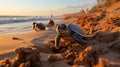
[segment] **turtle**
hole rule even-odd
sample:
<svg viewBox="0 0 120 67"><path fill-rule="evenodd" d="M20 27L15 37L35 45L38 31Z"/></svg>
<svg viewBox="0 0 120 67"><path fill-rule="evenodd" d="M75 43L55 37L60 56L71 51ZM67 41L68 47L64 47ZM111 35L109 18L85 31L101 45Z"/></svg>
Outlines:
<svg viewBox="0 0 120 67"><path fill-rule="evenodd" d="M48 19L48 22L47 26L54 26L54 22L51 18L49 21Z"/></svg>
<svg viewBox="0 0 120 67"><path fill-rule="evenodd" d="M83 47L86 47L87 46L87 42L84 40L87 36L87 34L85 34L83 30L78 26L75 24L67 24L69 25L65 24L56 24L56 31L58 34L55 38L55 48L59 49L59 43L62 37L62 39L66 39L69 40L67 39L73 40L78 43Z"/></svg>
<svg viewBox="0 0 120 67"><path fill-rule="evenodd" d="M35 31L45 30L45 25L43 23L39 23L33 22L33 26L32 24L33 29L37 30Z"/></svg>

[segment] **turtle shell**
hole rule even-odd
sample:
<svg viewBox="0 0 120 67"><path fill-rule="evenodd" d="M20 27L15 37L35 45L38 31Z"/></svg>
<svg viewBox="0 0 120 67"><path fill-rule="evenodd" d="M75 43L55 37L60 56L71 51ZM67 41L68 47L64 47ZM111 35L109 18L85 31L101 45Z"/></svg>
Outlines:
<svg viewBox="0 0 120 67"><path fill-rule="evenodd" d="M87 37L87 34L85 33L84 32L80 27L74 24L70 24L69 23L68 28L70 28L70 30L71 30L83 37Z"/></svg>

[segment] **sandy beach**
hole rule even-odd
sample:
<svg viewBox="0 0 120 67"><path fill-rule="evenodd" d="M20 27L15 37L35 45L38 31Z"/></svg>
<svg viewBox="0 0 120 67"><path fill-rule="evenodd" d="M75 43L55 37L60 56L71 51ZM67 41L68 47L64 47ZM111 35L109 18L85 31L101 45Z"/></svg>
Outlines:
<svg viewBox="0 0 120 67"><path fill-rule="evenodd" d="M31 42L31 40L35 38L40 36L40 35L45 33L46 32L48 31L42 31L42 33L40 32L35 32L22 34L18 34L4 35L0 35L0 39L1 41L0 42L1 46L0 44L1 49L0 50L0 54L7 53L5 52L10 52L19 47L24 47L29 45L33 45ZM12 38L18 38L20 39L16 39L16 40Z"/></svg>
<svg viewBox="0 0 120 67"><path fill-rule="evenodd" d="M61 61L58 61L54 63L49 64L48 60L48 56L49 54L53 54L53 53L49 48L50 44L49 42L50 40L54 40L55 36L57 35L55 29L55 27L49 27L49 28L48 30L36 32L36 31L30 33L18 34L2 35L0 35L0 44L4 44L5 45L0 45L1 49L0 50L0 60L2 60L6 58L8 58L13 59L16 55L16 53L14 52L16 48L23 47L27 47L32 45L33 47L33 45L38 46L40 46L41 50L41 61L42 67L53 67L53 66L57 67L61 67L61 65L64 65L66 67L71 67L70 65L66 64L66 61L65 60ZM58 22L57 23L57 24L64 23L62 20Z"/></svg>
<svg viewBox="0 0 120 67"><path fill-rule="evenodd" d="M39 44L42 43L44 43L45 40L50 38L54 38L56 33L55 31L55 27L46 27L46 30L44 30L36 32L36 31L32 29L32 22L30 22L30 25L29 22L27 23L22 23L18 24L20 23L14 24L9 24L11 25L18 26L19 27L25 24L26 25L29 24L29 25L27 27L29 28L21 29L12 30L11 32L11 30L7 32L1 32L0 37L0 54L1 54L12 51L17 48L19 47L23 47L21 46L25 47L29 45L34 45L35 42L34 41L35 39L39 39L40 40ZM58 19L56 23L58 24L63 23L64 23L62 19L61 21L59 20L58 22ZM44 21L46 25L47 21L46 22ZM9 26L7 25L2 25L5 26ZM37 45L36 43L35 45Z"/></svg>
<svg viewBox="0 0 120 67"><path fill-rule="evenodd" d="M118 6L120 3L120 2L116 2L110 6L106 6L86 11L83 11L79 13L65 15L63 19L58 22L55 22L55 24L61 24L63 23L67 25L67 24L72 23L77 25L76 27L74 25L74 28L69 26L64 28L68 28L66 29L71 31L66 34L66 33L62 33L61 37L64 34L63 38L61 38L60 45L60 46L57 50L55 47L55 38L57 35L55 28L55 26L48 26L47 30L43 30L38 32L32 30L33 32L24 33L16 34L12 34L0 35L0 66L5 67L120 67L120 15L119 17L120 11L120 6ZM78 41L74 38L73 34L77 34L80 35L76 37L79 37L86 41L86 44L84 44L86 46L81 46L82 44L77 42ZM78 34L78 31L78 29L76 33L76 28L80 27L88 36L85 37L80 34L81 32L80 30ZM64 37L68 37L68 35L66 35L70 33L70 37L73 37L73 39L69 40L64 39Z"/></svg>

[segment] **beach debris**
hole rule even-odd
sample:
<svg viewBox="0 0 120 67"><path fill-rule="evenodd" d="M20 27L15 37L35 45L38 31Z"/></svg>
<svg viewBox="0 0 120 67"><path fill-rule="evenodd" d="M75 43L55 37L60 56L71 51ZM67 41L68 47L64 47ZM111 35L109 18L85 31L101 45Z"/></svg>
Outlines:
<svg viewBox="0 0 120 67"><path fill-rule="evenodd" d="M74 24L67 24L69 25L63 24L57 24L56 27L56 31L58 34L56 38L55 39L55 46L58 50L59 46L59 43L61 38L65 40L74 41L75 41L81 45L83 47L87 46L87 42L82 38L86 38L87 36L83 31L81 28Z"/></svg>
<svg viewBox="0 0 120 67"><path fill-rule="evenodd" d="M16 37L11 38L14 40L23 40L23 39Z"/></svg>
<svg viewBox="0 0 120 67"><path fill-rule="evenodd" d="M41 62L40 57L41 59L40 53L37 49L33 48L29 48L28 46L28 48L22 47L18 48L15 50L15 53L17 53L16 57L13 59L12 60L8 59L3 60L0 64L0 67L41 67Z"/></svg>
<svg viewBox="0 0 120 67"><path fill-rule="evenodd" d="M45 25L43 23L39 23L33 22L32 27L35 31L38 31L45 30Z"/></svg>

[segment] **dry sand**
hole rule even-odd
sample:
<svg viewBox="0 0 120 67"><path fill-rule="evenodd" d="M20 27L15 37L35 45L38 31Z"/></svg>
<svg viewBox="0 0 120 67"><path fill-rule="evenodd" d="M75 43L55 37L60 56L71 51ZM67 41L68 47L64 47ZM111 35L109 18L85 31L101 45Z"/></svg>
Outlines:
<svg viewBox="0 0 120 67"><path fill-rule="evenodd" d="M35 51L38 51L30 48L31 51L30 51L26 48L20 49L22 48L18 48L17 51L15 51L17 54L16 58L15 56L13 63L14 63L14 61L19 62L20 66L21 67L31 67L28 65L33 64L30 62L35 62L39 65L40 64L36 62L40 60L39 59L37 55L40 51L40 58L41 62L40 67L120 67L120 16L117 14L119 14L120 10L118 4L120 4L120 2L119 2L115 4L109 9L102 9L88 12L87 14L83 13L78 14L70 16L69 16L66 18L65 19L66 22L73 22L77 21L76 23L81 27L82 27L87 34L94 35L85 40L87 41L89 46L87 47L83 50L79 45L79 44L72 42L64 42L64 41L60 43L61 45L59 49L59 50L54 49L53 44L54 46L54 39L57 34L56 35L55 29L54 27L50 27L50 29L46 31L35 32L27 34L13 35L1 36L0 40L2 40L1 43L2 44L9 46L13 46L10 48L11 47L7 47L11 50L12 50L20 46L36 45L31 47L33 47L39 50L39 52L34 54L34 50ZM9 52L5 54L1 54L0 59L3 59L3 57L7 56L11 58L13 58L13 57L15 53L13 52ZM7 60L2 64L7 66L7 63L9 66L9 60ZM33 53L32 55L27 55L27 53ZM33 57L31 58L30 58L26 60L27 57ZM117 11L118 13L114 13L114 11ZM113 10L113 8L116 9L118 10ZM4 47L3 45L0 47ZM106 11L109 10L109 12ZM116 6L118 7L113 7ZM36 57L37 59L34 58ZM2 51L4 51L3 49ZM25 52L25 56L24 54ZM17 57L17 61L16 60ZM21 61L22 59L22 63ZM56 52L58 53L55 53ZM21 57L22 56L24 57Z"/></svg>
<svg viewBox="0 0 120 67"><path fill-rule="evenodd" d="M4 35L0 35L0 59L2 59L7 56L8 56L8 57L13 55L13 54L12 50L13 52L16 48L21 47L26 47L30 45L34 45L33 44L31 41L36 38L41 36L42 38L43 34L48 33L48 31L41 31L39 32L35 32L22 34L18 34ZM45 39L40 39L43 40Z"/></svg>

